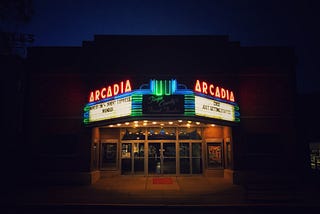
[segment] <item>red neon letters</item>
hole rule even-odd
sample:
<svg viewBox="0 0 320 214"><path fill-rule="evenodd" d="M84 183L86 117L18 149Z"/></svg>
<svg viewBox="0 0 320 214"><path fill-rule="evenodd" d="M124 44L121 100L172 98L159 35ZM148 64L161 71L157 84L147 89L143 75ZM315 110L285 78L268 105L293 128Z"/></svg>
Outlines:
<svg viewBox="0 0 320 214"><path fill-rule="evenodd" d="M214 86L213 84L208 84L207 82L196 80L194 91L202 93L208 95L218 98L227 100L233 102L235 102L234 94L233 91L228 90L218 86Z"/></svg>
<svg viewBox="0 0 320 214"><path fill-rule="evenodd" d="M91 91L89 97L89 102L92 102L107 98L115 96L123 93L130 92L132 89L131 84L129 80L125 80L127 81L121 81L118 85L117 83L112 85L112 86L105 87L99 90Z"/></svg>

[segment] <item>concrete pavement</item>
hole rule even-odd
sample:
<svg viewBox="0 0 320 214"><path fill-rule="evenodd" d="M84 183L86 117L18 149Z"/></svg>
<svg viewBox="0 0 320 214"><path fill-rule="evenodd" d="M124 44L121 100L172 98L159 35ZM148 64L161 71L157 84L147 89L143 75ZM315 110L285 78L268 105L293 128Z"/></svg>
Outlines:
<svg viewBox="0 0 320 214"><path fill-rule="evenodd" d="M153 184L153 177L125 176L106 178L101 179L95 184L87 186L52 186L26 187L23 194L18 195L17 201L22 204L107 204L143 205L147 204L152 205L157 205L161 204L166 205L181 204L188 205L211 204L237 204L245 202L245 191L242 186L229 184L229 182L222 178L194 177L169 177L173 180L171 184Z"/></svg>
<svg viewBox="0 0 320 214"><path fill-rule="evenodd" d="M289 200L265 201L260 200L256 201L248 200L246 189L242 186L238 185L234 185L222 178L217 178L200 176L180 177L170 177L173 183L167 184L153 184L153 177L125 176L118 176L116 177L100 179L96 184L84 186L61 185L43 186L27 186L18 190L15 194L11 194L7 204L5 205L7 208L16 207L23 210L33 208L64 207L72 207L76 209L92 207L104 207L108 209L118 207L171 207L225 207L237 209L243 207L272 207L296 209L300 209L308 207L308 209L315 208L320 209L319 197L313 197L309 191L301 192Z"/></svg>

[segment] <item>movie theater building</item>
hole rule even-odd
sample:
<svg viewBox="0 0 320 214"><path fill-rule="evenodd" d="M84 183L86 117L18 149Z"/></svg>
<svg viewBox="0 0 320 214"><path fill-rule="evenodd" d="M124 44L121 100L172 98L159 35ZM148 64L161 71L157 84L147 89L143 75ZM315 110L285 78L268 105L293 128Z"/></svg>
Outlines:
<svg viewBox="0 0 320 214"><path fill-rule="evenodd" d="M223 177L233 183L243 183L247 179L263 171L276 178L291 175L297 172L297 147L295 139L294 109L295 77L295 58L292 49L287 47L242 47L238 42L230 42L226 36L95 36L94 41L85 41L82 47L35 47L29 49L28 70L26 81L29 86L27 90L27 120L26 135L30 143L28 147L31 151L34 178L56 182L93 183L103 177L116 176L210 176Z"/></svg>
<svg viewBox="0 0 320 214"><path fill-rule="evenodd" d="M100 150L100 170L112 170L116 173L124 175L190 175L209 174L208 169L216 169L215 173L223 175L225 168L229 168L232 163L231 149L232 130L231 126L239 121L239 108L236 103L233 91L197 79L193 90L173 79L169 80L157 80L153 79L147 84L142 85L137 89L132 89L130 79L90 92L89 101L85 108L84 123L88 125L93 125L93 146L96 151Z"/></svg>

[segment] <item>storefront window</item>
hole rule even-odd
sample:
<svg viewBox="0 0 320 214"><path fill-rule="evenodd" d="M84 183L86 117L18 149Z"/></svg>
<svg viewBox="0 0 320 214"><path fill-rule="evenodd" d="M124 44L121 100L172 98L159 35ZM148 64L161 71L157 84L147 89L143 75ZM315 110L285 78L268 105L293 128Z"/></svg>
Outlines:
<svg viewBox="0 0 320 214"><path fill-rule="evenodd" d="M199 128L180 128L179 131L179 138L180 140L191 139L195 140L199 140L203 139L201 137L201 129Z"/></svg>
<svg viewBox="0 0 320 214"><path fill-rule="evenodd" d="M207 154L208 162L208 167L211 168L221 168L222 166L222 143L208 143L207 146L207 150L208 156Z"/></svg>
<svg viewBox="0 0 320 214"><path fill-rule="evenodd" d="M310 155L310 159L311 169L316 170L320 170L320 143L309 143Z"/></svg>
<svg viewBox="0 0 320 214"><path fill-rule="evenodd" d="M167 140L175 140L176 138L175 128L171 128L163 127L159 128L155 127L153 128L149 128L148 131L148 139L151 140L160 140L158 139Z"/></svg>
<svg viewBox="0 0 320 214"><path fill-rule="evenodd" d="M104 169L113 169L117 167L117 143L102 143L101 146L101 168Z"/></svg>

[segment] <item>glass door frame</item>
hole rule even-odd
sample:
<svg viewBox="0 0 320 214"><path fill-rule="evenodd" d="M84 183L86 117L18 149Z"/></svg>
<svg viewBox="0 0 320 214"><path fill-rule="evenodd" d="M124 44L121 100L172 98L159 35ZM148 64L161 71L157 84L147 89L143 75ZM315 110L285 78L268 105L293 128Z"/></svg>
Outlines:
<svg viewBox="0 0 320 214"><path fill-rule="evenodd" d="M179 158L179 166L177 169L177 174L181 176L201 175L203 175L204 171L204 163L205 159L204 152L204 145L203 140L195 140L191 139L189 140L182 140L178 141L178 149L177 158ZM184 156L183 158L188 159L190 172L188 173L181 173L181 164L180 149L180 145L183 143L185 143L189 145L189 154L188 156ZM193 149L193 144L200 144L200 153L201 169L201 173L194 173L193 167L192 164L193 159L197 158L193 155L192 147Z"/></svg>
<svg viewBox="0 0 320 214"><path fill-rule="evenodd" d="M122 154L122 145L125 144L131 144L131 146L130 159L129 157L131 164L131 172L127 174L123 174L126 175L145 175L146 173L146 160L145 162L146 156L146 147L145 140L123 140L118 144L120 145L119 148L119 166L120 174L122 174L122 159L123 161ZM135 163L135 159L134 155L133 146L135 143L142 144L144 145L144 173L135 173L134 165Z"/></svg>
<svg viewBox="0 0 320 214"><path fill-rule="evenodd" d="M131 143L132 147L134 143L144 143L144 173L141 173L145 176L182 176L203 175L206 165L206 145L204 139L179 139L179 135L180 127L175 127L175 139L148 139L148 132L150 127L143 127L143 131L146 137L140 140L130 139L122 140L122 134L120 137L118 152L118 167L120 171L120 174L122 174L122 158L121 154L122 150L122 143ZM175 143L175 174L163 174L165 173L157 174L149 174L149 145L153 143L160 143L160 146L163 150L163 143ZM202 164L201 169L202 173L198 174L189 173L187 174L180 174L180 143L201 143L201 158ZM140 174L134 174L134 164L132 159L132 166L130 175L142 175ZM201 136L203 136L203 130L201 127ZM133 155L133 151L131 151L131 158Z"/></svg>
<svg viewBox="0 0 320 214"><path fill-rule="evenodd" d="M146 169L147 169L146 174L148 176L168 176L168 175L172 176L176 176L178 173L178 158L177 151L178 153L177 146L177 140L164 140L160 139L162 140L148 140L147 143L147 149L148 153L147 157L145 154L145 159L147 159L146 164L147 164ZM160 144L160 157L159 155L160 161L160 173L156 173L154 174L149 172L149 154L150 144L157 144L155 143ZM167 143L169 143L174 144L175 148L175 158L174 156L175 162L175 173L164 173L163 170L164 162L165 158L166 158L170 159L174 157L165 157L163 153L165 152L163 145Z"/></svg>

